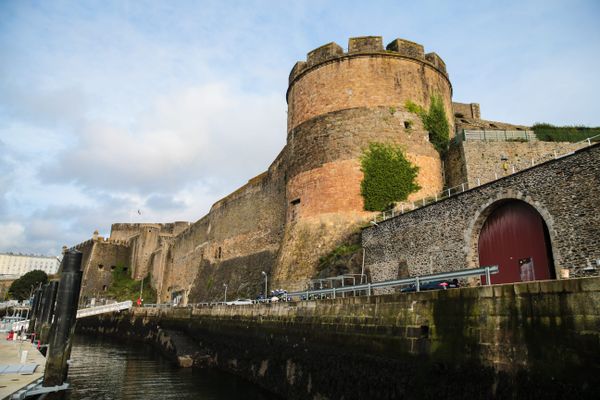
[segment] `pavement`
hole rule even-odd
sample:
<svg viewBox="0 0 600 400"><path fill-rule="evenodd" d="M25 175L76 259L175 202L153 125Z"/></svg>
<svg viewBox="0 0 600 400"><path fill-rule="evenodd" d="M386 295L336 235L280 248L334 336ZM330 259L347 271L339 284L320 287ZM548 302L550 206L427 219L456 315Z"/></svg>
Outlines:
<svg viewBox="0 0 600 400"><path fill-rule="evenodd" d="M6 340L6 333L2 333L0 340L0 399L8 399L14 393L15 393L41 378L43 378L46 358L28 341L20 341ZM21 356L23 351L27 351L27 355L24 363L21 363Z"/></svg>

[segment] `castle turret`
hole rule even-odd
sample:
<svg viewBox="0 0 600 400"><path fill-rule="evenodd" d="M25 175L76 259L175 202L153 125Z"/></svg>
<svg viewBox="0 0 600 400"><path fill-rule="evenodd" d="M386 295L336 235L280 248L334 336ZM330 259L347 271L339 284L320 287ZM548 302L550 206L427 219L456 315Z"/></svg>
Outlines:
<svg viewBox="0 0 600 400"><path fill-rule="evenodd" d="M443 173L439 155L431 143L419 117L405 109L406 102L410 101L427 109L433 95L440 96L451 126L450 135L454 133L451 96L452 89L443 60L435 53L425 53L422 45L401 39L393 40L384 50L381 36L350 38L347 53L337 43L329 43L308 53L306 61L299 61L291 70L287 95L288 107L287 152L288 157L286 191L288 207L285 236L276 277L283 285L301 282L302 278L313 275L319 257L329 252L372 215L364 210L360 189L362 177L359 158L370 142L397 143L404 148L408 159L420 168L417 180L422 189L411 195L409 201L438 193L443 189Z"/></svg>

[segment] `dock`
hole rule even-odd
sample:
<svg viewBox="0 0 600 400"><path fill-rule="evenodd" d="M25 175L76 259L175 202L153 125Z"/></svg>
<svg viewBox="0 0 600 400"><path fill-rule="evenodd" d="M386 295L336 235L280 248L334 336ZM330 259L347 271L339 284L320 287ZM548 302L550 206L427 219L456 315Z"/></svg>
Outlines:
<svg viewBox="0 0 600 400"><path fill-rule="evenodd" d="M0 339L0 399L4 399L21 398L20 393L24 394L26 390L43 380L46 359L29 340L6 340L4 333ZM24 351L28 352L22 361L22 356Z"/></svg>

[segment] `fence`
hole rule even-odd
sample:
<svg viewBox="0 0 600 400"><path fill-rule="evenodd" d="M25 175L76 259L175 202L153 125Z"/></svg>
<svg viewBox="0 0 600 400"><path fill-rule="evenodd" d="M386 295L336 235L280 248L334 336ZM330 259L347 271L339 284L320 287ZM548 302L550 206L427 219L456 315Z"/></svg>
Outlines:
<svg viewBox="0 0 600 400"><path fill-rule="evenodd" d="M387 210L375 215L371 223L376 224L383 221L416 209L439 201L463 192L489 182L489 179L476 178L472 184L465 182L457 186L445 190L434 195L410 202L402 202L393 209ZM599 141L600 135L596 135L579 142L572 143L575 149L564 153L560 153L556 151L539 156L530 160L526 160L519 163L513 163L507 166L507 170L502 172L494 171L495 180L503 177L512 174L531 168L538 164L570 155L583 148L591 146L593 141ZM517 132L529 132L527 131L514 131Z"/></svg>
<svg viewBox="0 0 600 400"><path fill-rule="evenodd" d="M456 140L459 141L473 140L494 141L536 141L538 140L533 130L464 130L456 135Z"/></svg>
<svg viewBox="0 0 600 400"><path fill-rule="evenodd" d="M132 307L132 300L123 302L104 305L86 308L78 310L76 318L81 318L101 314L111 312L116 312L128 309Z"/></svg>
<svg viewBox="0 0 600 400"><path fill-rule="evenodd" d="M352 292L356 295L356 293L365 292L369 297L375 289L392 288L400 286L405 286L414 285L416 291L420 291L420 285L427 282L440 281L452 279L460 279L475 276L480 276L485 275L487 284L490 285L490 275L498 272L498 265L470 269L420 276L403 279L386 281L333 288L303 291L288 293L288 297L292 298L297 297L301 299L308 299L317 297L329 296L336 299L336 295Z"/></svg>

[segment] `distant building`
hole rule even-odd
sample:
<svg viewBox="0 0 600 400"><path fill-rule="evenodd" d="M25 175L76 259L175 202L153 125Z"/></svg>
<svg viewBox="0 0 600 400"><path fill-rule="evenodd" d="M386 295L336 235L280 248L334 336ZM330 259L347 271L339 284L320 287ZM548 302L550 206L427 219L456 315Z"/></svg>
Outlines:
<svg viewBox="0 0 600 400"><path fill-rule="evenodd" d="M6 253L0 253L0 275L11 275L17 278L33 270L43 270L47 275L55 274L58 272L60 261L58 257L52 257L35 255Z"/></svg>

